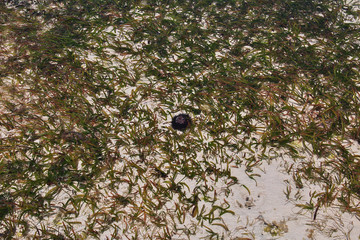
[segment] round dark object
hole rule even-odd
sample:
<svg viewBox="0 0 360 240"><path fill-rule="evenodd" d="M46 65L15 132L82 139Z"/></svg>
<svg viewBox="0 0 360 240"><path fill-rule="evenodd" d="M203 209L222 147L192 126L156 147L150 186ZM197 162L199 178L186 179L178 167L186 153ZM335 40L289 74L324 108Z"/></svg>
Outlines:
<svg viewBox="0 0 360 240"><path fill-rule="evenodd" d="M172 120L172 128L177 130L184 131L185 131L188 126L190 126L192 121L191 120L190 116L187 114L180 114L175 116L174 116Z"/></svg>

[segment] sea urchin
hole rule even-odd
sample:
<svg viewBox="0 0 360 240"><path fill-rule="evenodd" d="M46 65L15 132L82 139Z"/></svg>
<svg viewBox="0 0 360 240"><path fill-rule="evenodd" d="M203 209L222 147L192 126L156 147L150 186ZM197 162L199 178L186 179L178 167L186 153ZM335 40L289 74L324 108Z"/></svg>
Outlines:
<svg viewBox="0 0 360 240"><path fill-rule="evenodd" d="M190 126L192 121L191 120L190 116L187 114L180 114L175 116L174 116L172 120L172 125L171 125L173 129L179 130L181 131L185 131L188 126Z"/></svg>

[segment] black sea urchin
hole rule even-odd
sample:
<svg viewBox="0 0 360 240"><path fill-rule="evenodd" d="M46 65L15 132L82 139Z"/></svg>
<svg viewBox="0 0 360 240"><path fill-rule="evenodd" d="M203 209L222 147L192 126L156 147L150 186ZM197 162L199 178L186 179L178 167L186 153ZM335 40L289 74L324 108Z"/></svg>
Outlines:
<svg viewBox="0 0 360 240"><path fill-rule="evenodd" d="M172 128L177 130L184 131L185 131L188 126L190 126L192 121L191 120L190 116L187 114L180 114L178 115L173 117L172 122Z"/></svg>

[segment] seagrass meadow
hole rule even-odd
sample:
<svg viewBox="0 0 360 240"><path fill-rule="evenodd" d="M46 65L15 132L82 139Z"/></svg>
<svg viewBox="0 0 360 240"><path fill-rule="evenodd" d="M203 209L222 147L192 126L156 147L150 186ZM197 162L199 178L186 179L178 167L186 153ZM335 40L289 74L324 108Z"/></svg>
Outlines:
<svg viewBox="0 0 360 240"><path fill-rule="evenodd" d="M253 190L244 179L255 182L262 178L258 170L279 162L290 179L282 194L316 223L319 213L328 208L334 208L360 221L360 77L359 73L360 59L360 5L358 1L329 0L180 0L176 1L66 0L6 0L0 3L0 237L7 239L198 239L200 230L202 239L276 239L287 231L286 222L265 224L263 232L271 232L271 238L263 238L255 234L233 235L227 216L237 217L237 209L243 207L228 200L237 191L246 191L250 196ZM184 132L171 128L171 119L178 114L189 114L192 123ZM300 203L302 190L310 185L315 187L308 194L308 201ZM314 239L310 235L297 239Z"/></svg>

